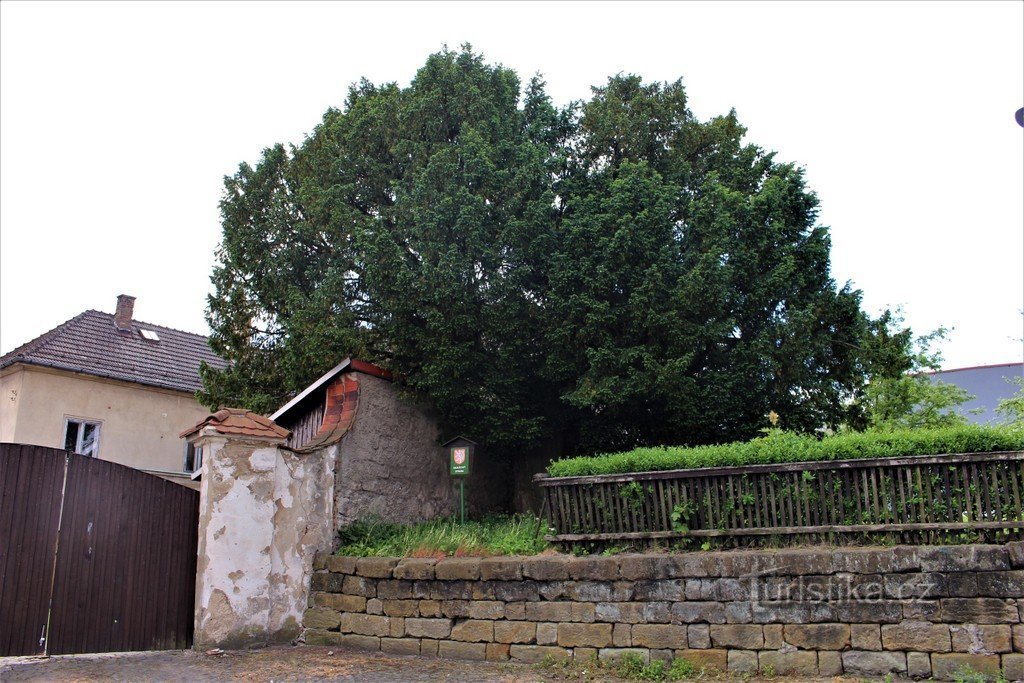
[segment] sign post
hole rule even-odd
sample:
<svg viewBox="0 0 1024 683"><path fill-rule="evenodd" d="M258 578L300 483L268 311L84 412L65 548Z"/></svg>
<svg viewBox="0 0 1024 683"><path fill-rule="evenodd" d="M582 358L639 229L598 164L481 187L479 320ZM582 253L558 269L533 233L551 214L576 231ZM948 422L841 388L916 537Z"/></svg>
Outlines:
<svg viewBox="0 0 1024 683"><path fill-rule="evenodd" d="M460 497L460 522L465 523L465 479L470 473L474 450L476 443L460 436L444 444L449 450L449 471L451 476L459 478Z"/></svg>

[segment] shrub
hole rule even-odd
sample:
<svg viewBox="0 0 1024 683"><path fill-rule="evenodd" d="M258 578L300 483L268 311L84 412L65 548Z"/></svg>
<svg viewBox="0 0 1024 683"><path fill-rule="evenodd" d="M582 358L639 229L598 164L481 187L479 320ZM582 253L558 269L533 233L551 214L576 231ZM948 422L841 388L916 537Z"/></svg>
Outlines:
<svg viewBox="0 0 1024 683"><path fill-rule="evenodd" d="M1024 429L1008 427L964 425L942 428L838 433L820 438L815 436L776 431L750 441L695 447L643 447L620 453L556 460L547 467L551 476L576 476L728 466L922 455L1024 450Z"/></svg>
<svg viewBox="0 0 1024 683"><path fill-rule="evenodd" d="M548 544L536 534L537 518L529 515L490 516L477 521L457 522L448 518L410 525L388 523L373 519L359 521L339 529L340 545L338 554L354 556L514 555L533 555L545 549Z"/></svg>

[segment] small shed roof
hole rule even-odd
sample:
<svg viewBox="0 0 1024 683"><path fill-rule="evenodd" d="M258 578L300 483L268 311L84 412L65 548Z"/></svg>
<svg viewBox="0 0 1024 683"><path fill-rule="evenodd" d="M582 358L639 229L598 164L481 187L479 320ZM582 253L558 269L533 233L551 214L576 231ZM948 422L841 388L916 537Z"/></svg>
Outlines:
<svg viewBox="0 0 1024 683"><path fill-rule="evenodd" d="M207 427L211 427L217 432L223 434L241 435L275 439L287 438L290 431L276 424L270 419L244 409L226 408L218 411L181 433L180 437L185 438L194 434Z"/></svg>
<svg viewBox="0 0 1024 683"><path fill-rule="evenodd" d="M269 417L273 420L277 420L288 413L321 390L326 391L326 386L332 382L336 377L344 372L359 372L392 381L392 373L373 364L351 358L347 358L307 387L287 403L276 411Z"/></svg>

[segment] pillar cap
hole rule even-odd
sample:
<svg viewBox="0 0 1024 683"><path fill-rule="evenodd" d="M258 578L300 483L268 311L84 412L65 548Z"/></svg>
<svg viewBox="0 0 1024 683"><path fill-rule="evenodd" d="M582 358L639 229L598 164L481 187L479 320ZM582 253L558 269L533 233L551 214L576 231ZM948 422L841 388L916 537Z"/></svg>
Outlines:
<svg viewBox="0 0 1024 683"><path fill-rule="evenodd" d="M180 438L187 438L207 428L221 434L273 439L285 439L289 436L290 431L278 425L270 419L248 410L235 408L223 408L215 413L211 414L192 427L180 433Z"/></svg>

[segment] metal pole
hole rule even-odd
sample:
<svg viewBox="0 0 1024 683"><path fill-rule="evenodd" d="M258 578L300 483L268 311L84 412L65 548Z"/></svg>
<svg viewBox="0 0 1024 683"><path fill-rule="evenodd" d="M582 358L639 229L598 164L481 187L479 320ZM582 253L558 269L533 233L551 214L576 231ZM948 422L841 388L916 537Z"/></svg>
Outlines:
<svg viewBox="0 0 1024 683"><path fill-rule="evenodd" d="M464 485L464 479L460 478L460 499L461 521L464 525L465 521L465 508Z"/></svg>

